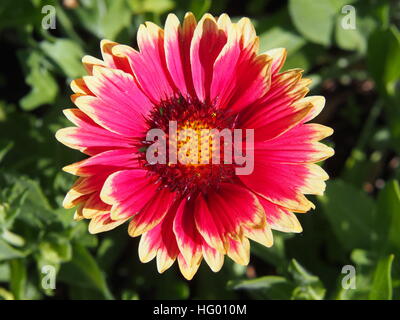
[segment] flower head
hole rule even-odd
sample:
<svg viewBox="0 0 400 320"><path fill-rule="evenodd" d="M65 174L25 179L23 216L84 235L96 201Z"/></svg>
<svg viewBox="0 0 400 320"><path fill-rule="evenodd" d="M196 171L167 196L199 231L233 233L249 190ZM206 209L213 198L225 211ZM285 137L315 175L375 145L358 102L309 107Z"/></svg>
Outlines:
<svg viewBox="0 0 400 320"><path fill-rule="evenodd" d="M207 13L197 23L192 13L187 13L182 23L172 13L167 17L164 30L150 22L140 26L137 37L139 50L107 40L101 42L102 60L87 56L82 59L89 75L72 82L72 100L78 108L64 110L65 115L75 126L59 130L56 135L59 141L88 155L86 160L66 166L64 170L79 177L66 196L63 205L67 208L76 207L75 219L90 219L89 232L94 233L108 231L129 220L128 232L132 237L141 236L138 255L143 263L156 258L159 273L167 270L177 259L182 274L189 280L195 274L203 258L214 272L222 267L225 255L242 265L249 263L250 239L269 247L274 243L271 229L287 232L301 232L302 228L293 212L305 212L315 206L303 194L323 194L327 173L314 163L333 156L333 150L318 141L332 134L332 129L321 125L306 123L319 114L326 102L322 96L305 97L311 80L302 78L302 70L296 69L280 72L286 56L286 49L276 49L258 54L259 40L249 19L244 18L233 24L225 13L217 19ZM245 152L252 154L251 172L239 175L237 169L244 166L235 162L214 163L210 161L215 154L223 154L234 143L228 139L221 145L214 144L215 132L201 140L204 129L255 130L251 144L241 135ZM168 162L149 162L147 154L157 141L148 139L148 132L154 129L162 130L169 142L166 149L157 144L155 156L170 155ZM190 149L180 135L189 131L201 139L197 147ZM170 151L177 150L178 156Z"/></svg>

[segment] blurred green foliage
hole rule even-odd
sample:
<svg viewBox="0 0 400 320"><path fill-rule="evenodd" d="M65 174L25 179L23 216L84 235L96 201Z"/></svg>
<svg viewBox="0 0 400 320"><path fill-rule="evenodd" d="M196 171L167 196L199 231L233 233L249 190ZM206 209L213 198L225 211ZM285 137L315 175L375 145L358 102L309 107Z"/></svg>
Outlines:
<svg viewBox="0 0 400 320"><path fill-rule="evenodd" d="M398 1L358 0L296 0L282 1L252 0L248 1L174 0L28 0L24 1L2 0L0 7L0 40L3 56L0 74L0 299L118 299L197 298L312 299L400 299L400 192L398 180L400 176L400 85L400 5ZM261 51L276 47L286 47L289 53L285 68L303 68L308 77L313 78L312 93L327 96L327 106L317 121L335 128L335 135L326 142L335 147L336 155L323 164L331 176L325 195L314 199L318 205L316 211L299 217L305 231L297 236L275 232L275 245L269 249L253 243L251 264L246 268L227 261L220 273L214 274L203 264L194 280L186 282L175 266L160 276L156 271L155 263L142 265L137 258L137 239L129 238L124 227L98 236L89 235L85 222L73 222L73 212L61 208L62 200L74 178L60 171L62 166L81 159L80 155L56 142L54 132L67 124L61 112L62 108L71 107L69 81L84 74L80 60L84 54L99 56L99 41L104 38L135 46L135 37L138 26L148 19L162 25L170 10L182 18L186 11L193 11L198 18L206 11L216 15L226 12L234 19L248 15L255 25L260 38ZM49 4L56 8L56 30L42 29L42 7ZM355 289L345 289L342 284L346 275L341 269L347 265L355 266L356 275ZM56 289L43 286L45 265L54 266L57 276ZM343 29L343 19L349 19L351 12L343 8L346 4L355 7L355 29Z"/></svg>

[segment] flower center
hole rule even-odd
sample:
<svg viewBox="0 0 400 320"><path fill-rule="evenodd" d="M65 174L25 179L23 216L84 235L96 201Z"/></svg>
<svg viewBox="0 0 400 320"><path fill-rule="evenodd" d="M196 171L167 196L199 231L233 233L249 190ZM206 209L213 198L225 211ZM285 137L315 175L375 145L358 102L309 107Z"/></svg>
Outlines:
<svg viewBox="0 0 400 320"><path fill-rule="evenodd" d="M166 149L158 148L156 153L158 160L152 163L148 160L148 153L150 146L155 143L142 138L139 143L139 149L141 153L141 163L163 186L186 195L200 192L207 193L210 188L217 188L221 182L231 181L235 176L235 165L225 161L225 149L232 150L232 140L220 132L231 132L234 126L234 119L217 109L211 104L203 103L196 99L188 99L181 96L165 101L154 107L147 120L148 130L159 129L166 134L163 139L157 138L165 143ZM162 156L166 157L166 162L158 161Z"/></svg>

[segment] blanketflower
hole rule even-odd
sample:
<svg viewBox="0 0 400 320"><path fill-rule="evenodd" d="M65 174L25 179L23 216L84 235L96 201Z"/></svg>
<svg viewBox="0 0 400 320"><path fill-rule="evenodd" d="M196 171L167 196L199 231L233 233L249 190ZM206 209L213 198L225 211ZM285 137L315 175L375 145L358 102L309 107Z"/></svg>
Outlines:
<svg viewBox="0 0 400 320"><path fill-rule="evenodd" d="M325 100L322 96L306 96L311 81L302 77L302 70L296 69L280 72L286 57L286 49L274 49L258 54L259 39L249 19L244 18L233 24L226 13L217 18L207 13L197 22L192 13L186 13L182 24L174 14L168 15L164 30L149 21L140 26L137 35L138 51L128 46L105 40L101 41L102 60L88 56L83 57L83 63L89 75L72 82L72 100L78 108L64 110L65 115L76 126L60 129L56 135L57 139L69 147L79 150L90 157L84 160L67 166L63 170L79 177L67 194L63 203L65 208L76 207L75 219L90 219L89 232L96 233L110 230L129 220L128 234L133 237L140 236L139 257L142 262L147 262L156 257L158 272L164 272L177 259L182 274L189 280L194 276L203 258L214 272L220 271L226 255L239 264L247 265L249 261L250 239L269 247L273 244L272 229L284 232L302 232L302 227L293 212L305 212L315 207L303 194L323 194L328 174L316 163L333 155L333 150L318 141L332 134L333 130L323 125L307 123L319 114L324 106ZM145 139L148 129L159 128L168 131L168 121L197 130L204 128L254 129L254 171L248 175L235 175L234 164L148 164L144 156L148 144Z"/></svg>

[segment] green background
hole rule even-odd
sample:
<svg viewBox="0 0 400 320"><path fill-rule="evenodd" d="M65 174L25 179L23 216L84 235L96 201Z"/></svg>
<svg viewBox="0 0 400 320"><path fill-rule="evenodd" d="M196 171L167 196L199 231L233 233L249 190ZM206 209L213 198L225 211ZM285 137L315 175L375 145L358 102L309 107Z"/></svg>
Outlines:
<svg viewBox="0 0 400 320"><path fill-rule="evenodd" d="M190 0L82 0L78 1L12 0L2 0L0 7L0 44L2 60L0 64L0 299L7 299L237 299L242 298L265 299L400 299L400 190L398 180L400 176L400 92L399 88L400 66L400 5L399 1L348 0L232 1ZM180 274L176 265L161 275L157 273L155 263L140 264L137 252L138 240L127 236L126 226L96 236L88 234L86 222L73 222L73 211L61 208L62 199L75 178L61 171L63 166L83 158L81 154L58 143L54 138L55 130L69 125L60 110L71 106L69 82L85 73L80 61L84 53L100 57L99 42L104 38L135 46L135 36L139 25L147 20L163 25L167 12L174 12L181 18L189 9L199 18L205 11L217 15L227 12L234 20L246 15L251 18L260 37L261 51L276 47L286 47L289 53L285 69L297 67L305 69L305 75L312 78L311 94L323 94L327 100L327 106L316 121L334 128L336 133L325 142L335 148L336 155L322 164L331 176L325 196L310 199L316 203L317 209L307 214L298 214L304 230L302 234L294 235L274 232L275 245L268 249L253 243L250 266L246 267L235 265L228 259L220 272L215 274L203 263L194 279L188 283ZM45 30L41 27L42 7L50 3L56 7L56 30ZM356 8L356 30L345 30L341 26L343 6L348 4ZM56 289L44 289L42 268L45 264L56 267ZM344 290L342 268L347 265L354 265L356 273L356 289Z"/></svg>

